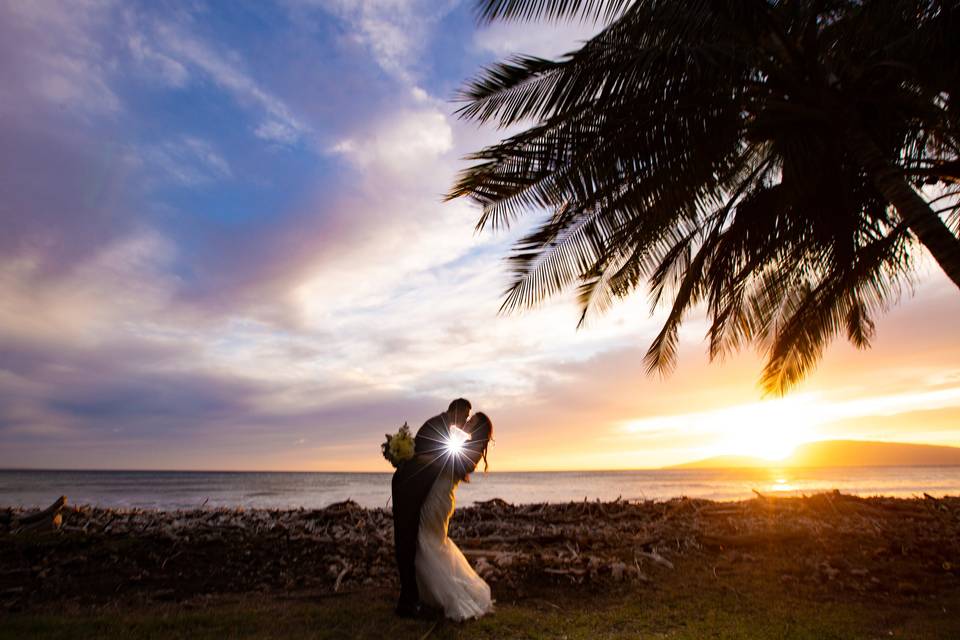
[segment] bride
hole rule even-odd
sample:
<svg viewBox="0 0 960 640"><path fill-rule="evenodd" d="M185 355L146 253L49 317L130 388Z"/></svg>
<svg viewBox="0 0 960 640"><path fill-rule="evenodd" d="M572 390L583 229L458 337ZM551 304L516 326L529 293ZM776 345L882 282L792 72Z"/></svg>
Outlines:
<svg viewBox="0 0 960 640"><path fill-rule="evenodd" d="M421 508L418 544L415 561L417 582L422 600L426 604L443 610L446 617L458 621L479 617L491 611L493 603L489 586L471 567L462 552L448 536L448 525L455 508L455 491L461 480L469 482L468 474L475 470L481 459L486 467L487 447L493 435L492 423L484 413L476 413L468 420L463 430L452 428L450 442L444 455L442 470L433 484Z"/></svg>

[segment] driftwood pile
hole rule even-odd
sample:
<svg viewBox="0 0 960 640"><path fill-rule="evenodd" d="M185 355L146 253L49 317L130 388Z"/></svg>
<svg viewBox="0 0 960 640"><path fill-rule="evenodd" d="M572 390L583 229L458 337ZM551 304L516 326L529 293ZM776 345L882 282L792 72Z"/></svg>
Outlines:
<svg viewBox="0 0 960 640"><path fill-rule="evenodd" d="M771 498L759 495L753 500L725 504L684 498L661 502L577 502L557 504L513 505L497 499L456 510L449 532L479 572L501 593L543 583L600 584L627 581L656 583L661 577L711 568L714 576L745 570L776 571L782 581L823 583L846 589L908 592L960 587L960 497L937 499L858 498L833 492L800 498ZM348 500L319 510L206 509L168 512L72 507L62 498L41 513L0 508L0 607L17 608L50 601L104 602L123 598L180 600L212 593L306 591L323 594L375 587L396 588L391 511L363 508Z"/></svg>
<svg viewBox="0 0 960 640"><path fill-rule="evenodd" d="M741 562L774 562L774 568L785 571L780 577L783 582L819 581L846 590L895 592L911 595L960 588L960 496L937 498L926 494L916 500L879 497L862 498L833 491L800 498L774 498L758 494L755 500L723 504L715 503L698 510L699 540L706 551L721 550L727 566Z"/></svg>

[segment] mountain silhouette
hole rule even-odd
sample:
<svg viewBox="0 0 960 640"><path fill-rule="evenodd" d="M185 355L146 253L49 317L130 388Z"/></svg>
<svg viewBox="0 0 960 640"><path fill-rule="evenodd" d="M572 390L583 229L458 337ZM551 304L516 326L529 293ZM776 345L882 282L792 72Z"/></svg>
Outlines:
<svg viewBox="0 0 960 640"><path fill-rule="evenodd" d="M673 469L780 467L846 467L869 466L945 466L960 465L960 447L939 446L920 444L846 440L830 440L806 443L798 446L794 452L784 460L772 461L754 457L730 455L719 456L672 466Z"/></svg>

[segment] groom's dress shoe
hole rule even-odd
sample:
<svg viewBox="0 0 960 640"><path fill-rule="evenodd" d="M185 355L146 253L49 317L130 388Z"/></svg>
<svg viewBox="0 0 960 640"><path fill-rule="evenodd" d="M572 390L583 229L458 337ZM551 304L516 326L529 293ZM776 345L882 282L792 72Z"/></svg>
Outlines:
<svg viewBox="0 0 960 640"><path fill-rule="evenodd" d="M434 620L442 616L442 610L428 605L421 602L418 606L418 618L428 620Z"/></svg>

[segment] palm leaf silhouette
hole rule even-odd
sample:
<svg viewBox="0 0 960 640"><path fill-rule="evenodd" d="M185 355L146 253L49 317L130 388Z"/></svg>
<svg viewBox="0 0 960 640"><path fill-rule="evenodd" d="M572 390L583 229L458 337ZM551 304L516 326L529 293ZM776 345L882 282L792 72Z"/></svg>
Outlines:
<svg viewBox="0 0 960 640"><path fill-rule="evenodd" d="M502 311L534 307L575 286L582 309L580 322L647 285L653 306L669 305L668 318L646 354L649 370L665 372L675 365L678 330L686 314L703 304L711 321L707 336L711 359L755 343L767 352L761 383L768 392L783 393L813 369L827 344L840 333L861 349L871 344L875 319L911 286L918 245L927 249L949 278L960 287L960 110L953 101L960 89L960 11L954 3L931 0L843 0L780 2L769 0L612 0L483 0L476 5L479 20L585 20L603 24L596 36L556 60L517 55L485 69L458 93L460 117L505 128L526 125L523 130L468 157L474 164L461 173L447 197L467 197L482 206L478 229L507 227L531 211L550 210L549 217L516 244L509 258L513 280L504 297Z"/></svg>

